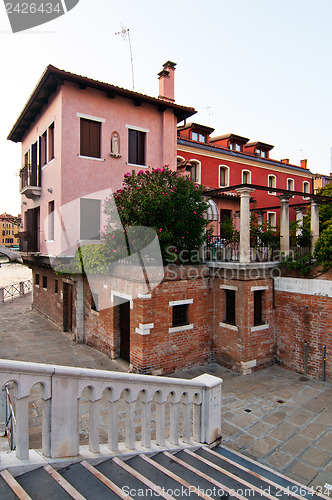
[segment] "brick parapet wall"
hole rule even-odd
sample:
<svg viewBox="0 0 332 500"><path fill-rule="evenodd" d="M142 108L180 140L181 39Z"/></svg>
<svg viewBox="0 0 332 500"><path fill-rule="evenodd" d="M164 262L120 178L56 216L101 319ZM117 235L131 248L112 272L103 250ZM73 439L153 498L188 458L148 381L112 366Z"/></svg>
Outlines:
<svg viewBox="0 0 332 500"><path fill-rule="evenodd" d="M318 378L322 378L323 366L323 347L326 346L326 379L332 379L332 298L316 295L311 295L282 291L275 291L275 303L276 307L273 312L272 328L276 339L276 361L286 368L302 373L306 371L308 375ZM307 348L304 347L307 342Z"/></svg>
<svg viewBox="0 0 332 500"><path fill-rule="evenodd" d="M63 292L62 281L62 277L56 275L53 269L44 267L34 266L30 266L32 270L33 288L33 302L32 307L41 314L46 317L62 329L63 325L63 317L62 296ZM43 288L43 276L47 277L47 288ZM55 294L55 280L58 280L58 292ZM39 285L36 285L36 274L39 274Z"/></svg>
<svg viewBox="0 0 332 500"><path fill-rule="evenodd" d="M215 279L214 285L215 301L214 358L221 364L230 368L244 372L254 369L258 369L273 364L275 347L274 337L270 324L272 315L273 299L273 282L272 278L251 280L233 280L225 279ZM254 326L254 292L251 287L267 287L263 292L263 320L266 325L264 329L259 328L252 330ZM235 325L227 325L225 321L226 301L226 293L223 286L236 287L236 314Z"/></svg>

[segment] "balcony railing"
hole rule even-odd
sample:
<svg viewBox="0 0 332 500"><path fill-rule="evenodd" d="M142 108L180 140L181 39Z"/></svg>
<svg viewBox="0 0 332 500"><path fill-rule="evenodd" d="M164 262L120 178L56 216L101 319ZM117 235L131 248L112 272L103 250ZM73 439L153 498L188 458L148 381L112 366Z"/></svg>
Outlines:
<svg viewBox="0 0 332 500"><path fill-rule="evenodd" d="M18 234L20 241L20 252L28 253L31 252L38 252L40 251L39 240L39 232L37 231L31 231L27 232L21 232Z"/></svg>
<svg viewBox="0 0 332 500"><path fill-rule="evenodd" d="M239 262L240 253L239 248L239 243L229 242L227 239L216 236L209 237L209 239L204 249L204 258L205 262L213 261L220 262ZM250 255L250 262L270 262L276 260L281 253L275 244L264 244L256 239L257 240L251 242Z"/></svg>
<svg viewBox="0 0 332 500"><path fill-rule="evenodd" d="M30 164L25 164L20 171L21 184L20 188L22 194L24 194L29 198L40 195L41 185L41 172L39 166Z"/></svg>

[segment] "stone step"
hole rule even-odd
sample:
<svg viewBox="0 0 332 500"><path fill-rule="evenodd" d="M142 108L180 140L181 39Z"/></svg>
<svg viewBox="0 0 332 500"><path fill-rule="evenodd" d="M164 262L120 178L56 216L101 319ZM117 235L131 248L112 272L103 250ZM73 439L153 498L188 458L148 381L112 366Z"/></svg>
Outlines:
<svg viewBox="0 0 332 500"><path fill-rule="evenodd" d="M212 450L205 447L197 448L195 452L185 449L172 454L168 452L160 452L153 455L136 455L126 460L115 457L93 466L85 460L57 471L49 465L24 474L14 479L8 471L2 471L0 478L0 500L53 500L73 499L78 500L111 500L120 498L130 500L137 498L175 500L188 498L209 500L225 498L242 500L247 499L302 499L325 498L315 494L307 488L287 478L281 474L223 446L218 446Z"/></svg>

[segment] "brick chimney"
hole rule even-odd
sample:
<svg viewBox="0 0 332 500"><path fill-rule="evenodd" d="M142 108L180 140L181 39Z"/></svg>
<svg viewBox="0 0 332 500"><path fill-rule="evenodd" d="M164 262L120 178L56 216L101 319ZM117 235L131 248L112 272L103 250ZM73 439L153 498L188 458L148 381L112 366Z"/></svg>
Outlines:
<svg viewBox="0 0 332 500"><path fill-rule="evenodd" d="M309 168L307 166L307 159L304 159L300 161L300 164L301 168L305 168L305 169Z"/></svg>
<svg viewBox="0 0 332 500"><path fill-rule="evenodd" d="M287 158L285 159L281 159L281 162L284 164L289 164L289 159Z"/></svg>
<svg viewBox="0 0 332 500"><path fill-rule="evenodd" d="M158 74L159 80L159 98L165 100L174 102L174 75L176 63L168 61L163 65L163 70Z"/></svg>

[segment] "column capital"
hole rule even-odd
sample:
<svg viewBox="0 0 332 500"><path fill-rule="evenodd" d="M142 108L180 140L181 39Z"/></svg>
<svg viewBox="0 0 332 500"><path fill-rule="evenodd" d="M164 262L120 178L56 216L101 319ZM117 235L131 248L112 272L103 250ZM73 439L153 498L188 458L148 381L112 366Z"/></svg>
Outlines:
<svg viewBox="0 0 332 500"><path fill-rule="evenodd" d="M287 202L288 204L290 197L291 199L293 195L285 193L284 194L278 195L277 196L280 200L280 201L285 203Z"/></svg>
<svg viewBox="0 0 332 500"><path fill-rule="evenodd" d="M248 196L253 192L256 190L254 188L242 187L241 188L237 188L234 190L242 196L240 197L244 196Z"/></svg>

